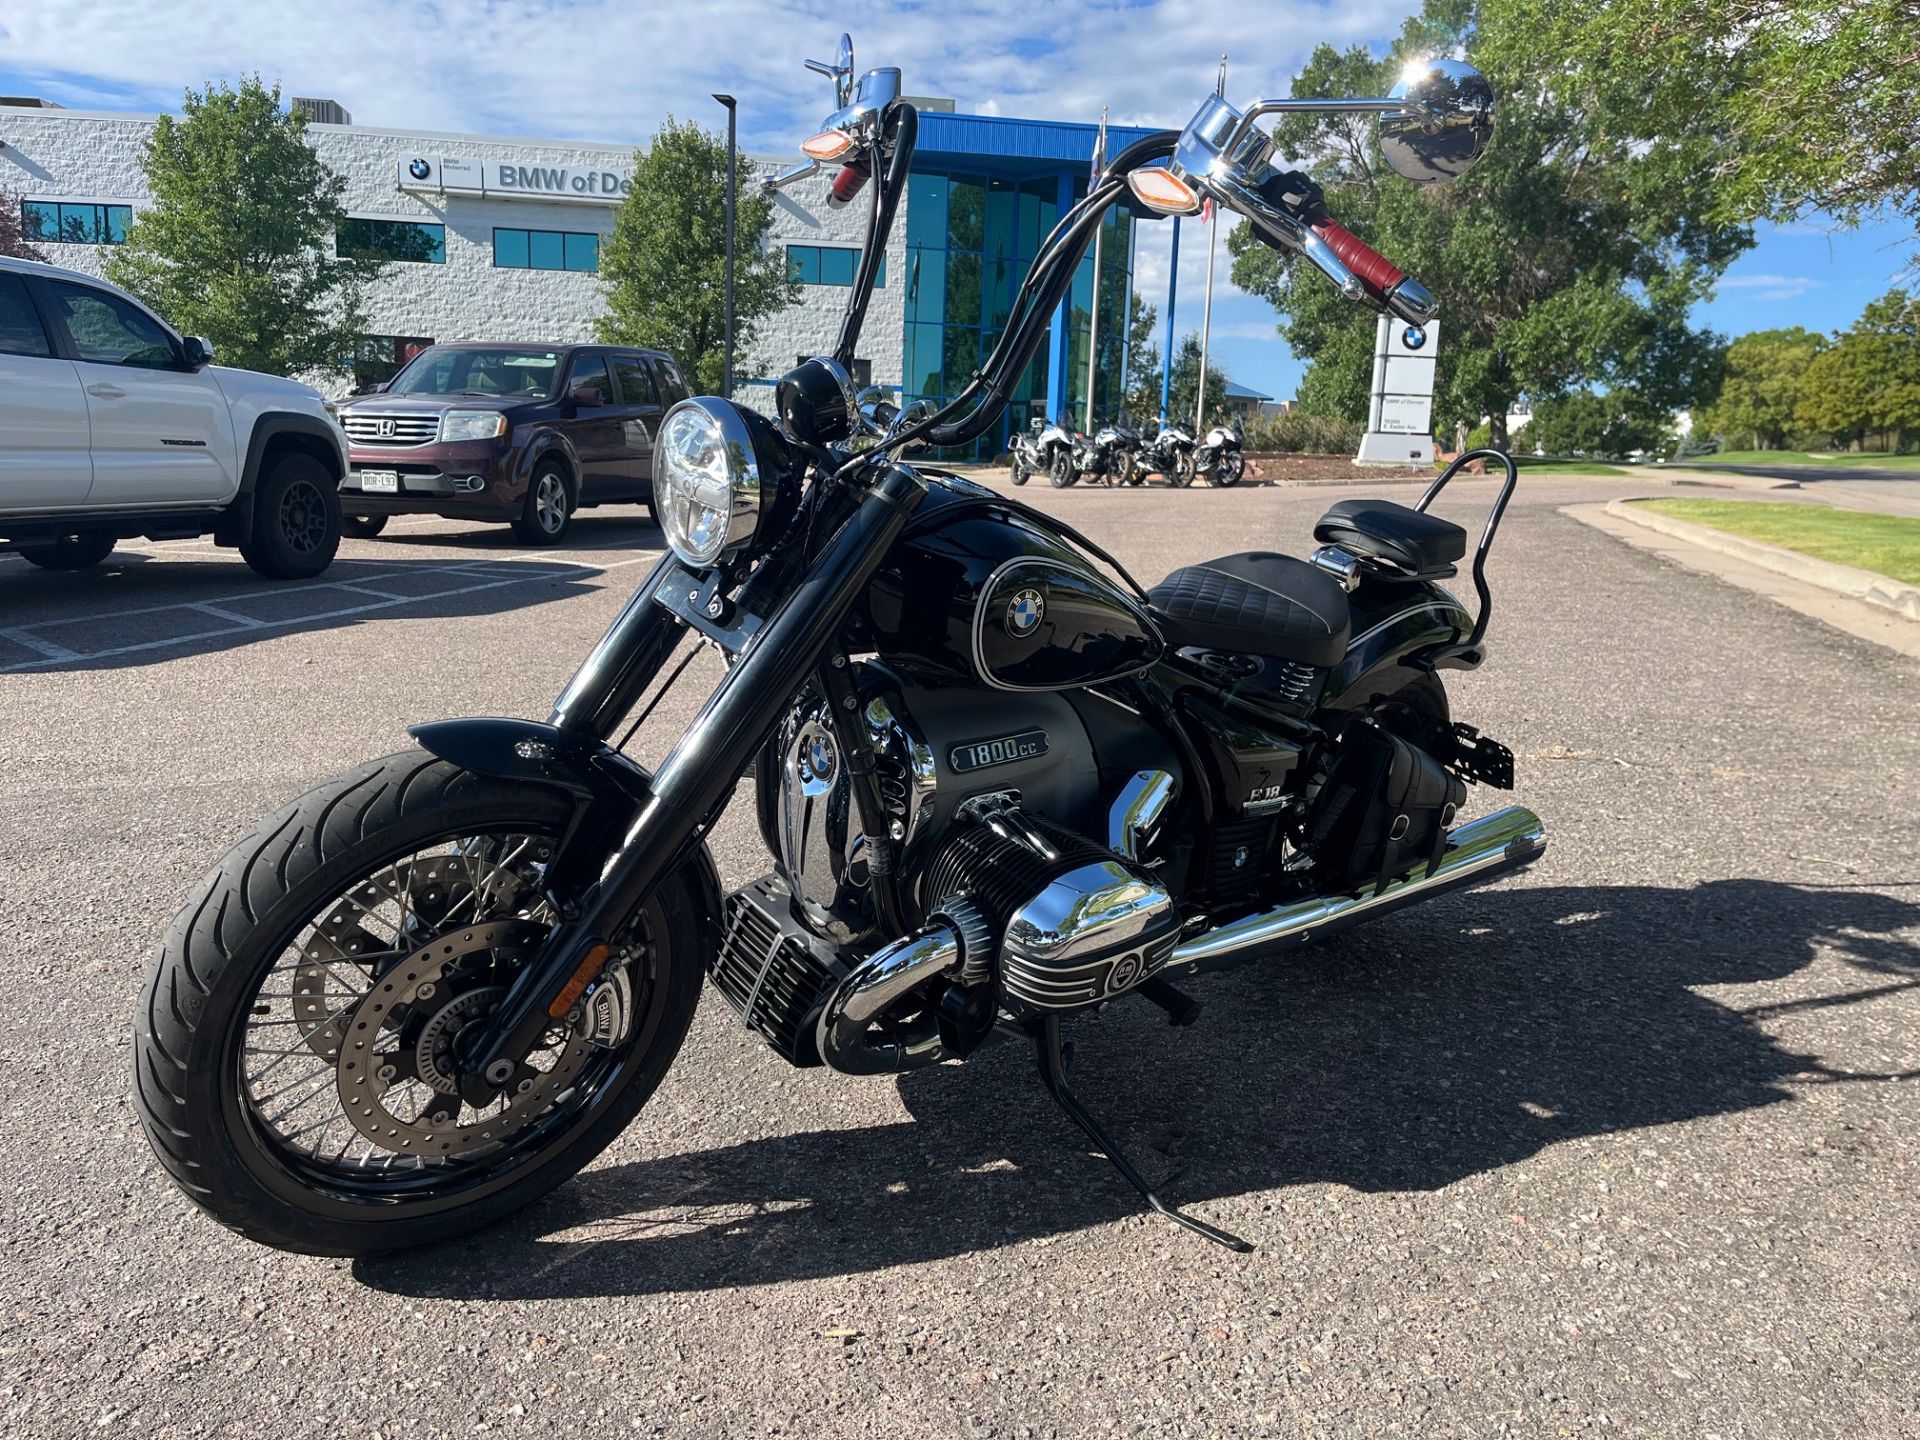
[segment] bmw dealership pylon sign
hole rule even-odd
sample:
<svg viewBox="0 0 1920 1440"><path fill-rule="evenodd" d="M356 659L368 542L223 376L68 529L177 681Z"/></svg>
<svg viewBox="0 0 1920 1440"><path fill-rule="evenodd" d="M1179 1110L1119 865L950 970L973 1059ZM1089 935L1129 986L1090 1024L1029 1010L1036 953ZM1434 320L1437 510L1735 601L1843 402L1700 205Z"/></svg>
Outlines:
<svg viewBox="0 0 1920 1440"><path fill-rule="evenodd" d="M461 157L414 156L398 164L398 188L406 191L494 198L618 205L631 188L631 175L608 168L588 168L530 165L503 160L482 161Z"/></svg>

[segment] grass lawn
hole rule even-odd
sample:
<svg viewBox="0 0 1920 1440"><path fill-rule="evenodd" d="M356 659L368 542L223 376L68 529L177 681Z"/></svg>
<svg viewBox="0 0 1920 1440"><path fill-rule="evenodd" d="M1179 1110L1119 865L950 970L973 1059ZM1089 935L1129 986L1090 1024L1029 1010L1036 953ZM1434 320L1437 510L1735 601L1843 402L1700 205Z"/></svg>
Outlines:
<svg viewBox="0 0 1920 1440"><path fill-rule="evenodd" d="M1814 453L1785 450L1732 452L1690 457L1672 463L1679 466L1708 469L1724 465L1748 465L1886 469L1920 471L1920 456L1837 452Z"/></svg>
<svg viewBox="0 0 1920 1440"><path fill-rule="evenodd" d="M1837 563L1878 573L1909 584L1920 585L1920 519L1848 510L1814 504L1695 499L1657 499L1638 503L1656 512Z"/></svg>

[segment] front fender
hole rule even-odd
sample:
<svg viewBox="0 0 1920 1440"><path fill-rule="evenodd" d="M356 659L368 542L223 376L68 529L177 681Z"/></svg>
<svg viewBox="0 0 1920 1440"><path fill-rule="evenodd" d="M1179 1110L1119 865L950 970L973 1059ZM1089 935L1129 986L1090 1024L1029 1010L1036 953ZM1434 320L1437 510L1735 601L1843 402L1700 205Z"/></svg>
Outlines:
<svg viewBox="0 0 1920 1440"><path fill-rule="evenodd" d="M632 760L596 739L533 720L490 717L438 721L412 727L408 733L430 754L478 774L560 788L578 800L575 818L551 867L555 883L572 887L593 882L601 864L654 794L650 774ZM696 844L684 869L703 917L716 926L720 923L722 894L718 872L705 841Z"/></svg>

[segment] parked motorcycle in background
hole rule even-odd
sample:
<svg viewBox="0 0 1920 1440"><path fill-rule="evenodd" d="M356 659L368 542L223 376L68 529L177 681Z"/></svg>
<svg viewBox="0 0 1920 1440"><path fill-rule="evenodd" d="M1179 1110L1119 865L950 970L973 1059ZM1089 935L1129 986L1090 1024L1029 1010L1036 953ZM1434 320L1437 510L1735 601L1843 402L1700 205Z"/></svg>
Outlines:
<svg viewBox="0 0 1920 1440"><path fill-rule="evenodd" d="M1138 464L1139 436L1129 427L1111 424L1100 427L1091 437L1079 433L1075 435L1073 457L1078 477L1097 479L1109 484L1134 486L1143 483L1144 475Z"/></svg>
<svg viewBox="0 0 1920 1440"><path fill-rule="evenodd" d="M1015 431L1010 435L1009 458L1012 485L1024 486L1033 474L1046 472L1048 465L1040 450L1039 439L1047 424L1043 418L1034 416L1025 431Z"/></svg>
<svg viewBox="0 0 1920 1440"><path fill-rule="evenodd" d="M1195 442L1192 430L1179 422L1170 423L1162 419L1156 435L1144 447L1140 465L1147 471L1161 474L1171 486L1181 489L1191 485L1196 473Z"/></svg>
<svg viewBox="0 0 1920 1440"><path fill-rule="evenodd" d="M1460 821L1471 785L1512 788L1512 752L1452 718L1444 676L1482 664L1492 601L1484 566L1518 473L1499 451L1462 455L1415 505L1343 498L1318 521L1310 560L1257 549L1175 569L1148 588L1070 525L961 476L914 463L916 451L968 448L995 431L1071 291L1105 215L1130 196L1153 215L1196 215L1209 200L1245 216L1251 236L1319 269L1343 291L1414 324L1433 318L1432 297L1281 177L1259 118L1288 110L1378 112L1386 162L1411 180L1453 177L1478 160L1493 128L1491 89L1464 61L1411 66L1390 98L1261 102L1244 111L1209 93L1183 131L1150 132L1116 154L1040 245L992 349L956 397L902 407L849 375L914 155L919 121L895 68L856 74L846 39L830 74L838 102L791 178L837 163L836 195L871 187L871 213L835 347L781 377L771 416L711 395L680 401L661 420L654 450L655 505L668 548L557 699L548 719L468 718L414 727L416 745L328 780L259 824L196 886L163 938L134 1020L136 1108L160 1162L191 1200L246 1237L297 1252L356 1256L446 1240L498 1220L558 1186L622 1134L676 1059L706 981L787 1062L870 1076L963 1060L1000 1035L1031 1044L1045 1093L1158 1213L1236 1250L1248 1244L1165 1203L1074 1093L1064 1029L1105 1004L1146 1003L1186 1026L1199 1009L1174 978L1287 955L1310 938L1530 865L1546 848L1539 817L1516 805ZM768 871L727 887L707 841L748 774ZM1486 456L1507 474L1477 546L1431 507L1465 462ZM709 647L727 658L696 673L711 687L678 737L660 734L660 699ZM1177 1093L1140 1070L1130 1084L1199 1122L1213 1098ZM1263 1008L1256 1029L1285 1031L1272 996L1236 986L1218 998ZM928 1134L901 1140L901 1167L947 1152ZM625 748L649 724L648 747L670 750L651 772ZM1477 614L1443 586L1470 562ZM1311 1168L1312 1134L1278 1133ZM1192 441L1163 436L1190 480ZM1317 992L1313 1011L1334 1009L1351 985Z"/></svg>
<svg viewBox="0 0 1920 1440"><path fill-rule="evenodd" d="M1224 488L1233 486L1243 477L1245 468L1243 433L1237 416L1226 424L1211 426L1204 441L1194 448L1195 472L1204 477L1214 486Z"/></svg>
<svg viewBox="0 0 1920 1440"><path fill-rule="evenodd" d="M1069 420L1056 418L1045 422L1036 421L1031 436L1031 447L1025 462L1028 474L1045 473L1054 487L1063 488L1075 484L1079 477L1074 458L1077 433ZM1025 476L1016 468L1014 479L1016 485L1025 484Z"/></svg>

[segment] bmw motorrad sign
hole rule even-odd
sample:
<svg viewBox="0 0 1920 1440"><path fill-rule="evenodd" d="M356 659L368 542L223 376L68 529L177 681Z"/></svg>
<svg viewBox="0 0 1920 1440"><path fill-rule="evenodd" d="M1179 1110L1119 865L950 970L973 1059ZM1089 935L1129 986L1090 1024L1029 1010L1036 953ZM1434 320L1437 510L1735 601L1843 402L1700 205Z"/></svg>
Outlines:
<svg viewBox="0 0 1920 1440"><path fill-rule="evenodd" d="M494 160L484 162L465 157L412 156L398 164L398 189L449 195L483 196L496 199L535 199L550 202L618 205L631 190L631 174L606 167L559 167Z"/></svg>

